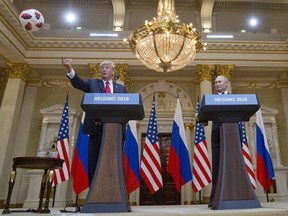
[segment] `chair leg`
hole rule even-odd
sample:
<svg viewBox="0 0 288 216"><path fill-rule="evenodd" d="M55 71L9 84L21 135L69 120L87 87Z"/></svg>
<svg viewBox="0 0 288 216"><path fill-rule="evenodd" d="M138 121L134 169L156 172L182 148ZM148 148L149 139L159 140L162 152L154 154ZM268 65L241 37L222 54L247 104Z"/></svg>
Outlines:
<svg viewBox="0 0 288 216"><path fill-rule="evenodd" d="M2 213L3 214L10 214L10 210L9 209L11 197L13 189L15 183L16 175L16 168L13 167L13 169L10 174L9 186L8 193L4 209Z"/></svg>

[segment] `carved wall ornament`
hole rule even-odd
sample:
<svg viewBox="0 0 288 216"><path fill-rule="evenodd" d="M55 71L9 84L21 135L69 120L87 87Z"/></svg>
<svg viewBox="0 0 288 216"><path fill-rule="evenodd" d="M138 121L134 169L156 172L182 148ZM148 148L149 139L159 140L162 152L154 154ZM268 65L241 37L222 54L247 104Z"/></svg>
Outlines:
<svg viewBox="0 0 288 216"><path fill-rule="evenodd" d="M206 80L207 81L212 81L215 68L215 66L213 65L206 65L198 64L196 69L196 73L199 80L201 82Z"/></svg>
<svg viewBox="0 0 288 216"><path fill-rule="evenodd" d="M143 88L139 90L140 95L141 93L144 109L146 112L150 112L153 98L153 94L155 96L155 100L156 108L157 112L161 112L164 113L169 112L174 113L175 111L177 95L178 95L181 103L183 113L185 111L192 112L193 108L192 103L189 97L184 90L174 84L166 82L167 81L161 81L153 83L152 83L143 87Z"/></svg>
<svg viewBox="0 0 288 216"><path fill-rule="evenodd" d="M9 79L19 79L19 78L23 80L24 81L26 81L29 76L31 72L31 68L29 67L27 63L12 63L8 61L7 60L6 64L8 68L9 74Z"/></svg>
<svg viewBox="0 0 288 216"><path fill-rule="evenodd" d="M219 64L215 65L215 76L219 76L220 75L224 76L229 80L231 80L231 78L233 74L234 68L235 70L235 65L222 65Z"/></svg>

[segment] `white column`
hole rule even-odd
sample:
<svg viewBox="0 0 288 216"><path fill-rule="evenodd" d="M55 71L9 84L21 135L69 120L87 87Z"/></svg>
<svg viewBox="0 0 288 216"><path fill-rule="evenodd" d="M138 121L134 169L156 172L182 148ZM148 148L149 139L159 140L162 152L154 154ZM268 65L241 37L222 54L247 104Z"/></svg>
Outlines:
<svg viewBox="0 0 288 216"><path fill-rule="evenodd" d="M29 135L31 124L31 120L34 113L35 112L34 107L37 94L37 87L33 86L27 86L25 90L25 91L22 108L21 111L18 121L18 128L16 132L15 146L13 150L12 157L12 158L26 156L28 149L31 151L31 145L29 148L28 138L29 140ZM11 203L23 203L24 201L23 197L25 197L23 193L26 193L21 189L20 184L22 184L22 169L17 169L17 175L11 199Z"/></svg>
<svg viewBox="0 0 288 216"><path fill-rule="evenodd" d="M182 204L191 204L192 200L192 183L193 182L189 181L181 188L184 190L181 190L181 198ZM185 128L186 136L188 151L190 158L190 165L192 169L192 163L193 157L191 149L193 145L191 134L191 130L192 124L185 124ZM183 193L183 198L182 196Z"/></svg>
<svg viewBox="0 0 288 216"><path fill-rule="evenodd" d="M211 94L212 92L212 77L214 73L215 67L214 65L197 65L197 76L199 77L200 83L200 95L201 95L200 99L202 99L203 95L206 94ZM210 121L208 125L204 128L206 137L208 152L208 156L211 164L211 157L212 159L211 150L211 139L212 125ZM210 184L203 189L202 190L201 195L205 201L209 199L210 195L211 188L211 184ZM194 197L197 201L198 197L198 193Z"/></svg>
<svg viewBox="0 0 288 216"><path fill-rule="evenodd" d="M4 94L0 111L0 120L1 124L0 131L1 142L0 149L0 183L3 187L0 191L0 198L6 198L8 187L9 175L12 168L12 158L13 160L12 152L15 147L16 133L21 109L25 86L25 82L20 79L9 79ZM3 186L6 185L7 187Z"/></svg>
<svg viewBox="0 0 288 216"><path fill-rule="evenodd" d="M276 164L274 166L278 167L282 167L281 158L280 150L279 145L279 140L278 135L277 126L275 122L271 123L272 125L272 133L273 147L275 148L276 160Z"/></svg>

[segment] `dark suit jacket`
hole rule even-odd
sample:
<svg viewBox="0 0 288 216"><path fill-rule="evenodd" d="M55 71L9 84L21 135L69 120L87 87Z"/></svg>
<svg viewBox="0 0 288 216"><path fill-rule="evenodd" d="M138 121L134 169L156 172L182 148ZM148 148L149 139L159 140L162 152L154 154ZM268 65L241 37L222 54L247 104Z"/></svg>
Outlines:
<svg viewBox="0 0 288 216"><path fill-rule="evenodd" d="M87 80L82 80L76 73L75 76L71 79L68 77L70 79L72 86L86 93L105 93L105 90L103 81L98 79L92 78L91 78ZM102 129L103 127L101 122L97 122L94 120L86 117L84 121L83 130L82 132L86 134L95 135L102 135ZM113 93L127 93L127 92L126 88L122 85L118 84L115 82L113 82Z"/></svg>

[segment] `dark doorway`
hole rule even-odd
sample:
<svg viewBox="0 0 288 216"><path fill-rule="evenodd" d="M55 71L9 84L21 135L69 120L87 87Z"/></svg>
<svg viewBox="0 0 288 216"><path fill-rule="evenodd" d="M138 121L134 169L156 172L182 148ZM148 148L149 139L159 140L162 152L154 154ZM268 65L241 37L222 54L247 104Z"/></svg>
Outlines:
<svg viewBox="0 0 288 216"><path fill-rule="evenodd" d="M161 164L162 169L163 187L155 193L151 194L148 188L143 180L141 178L140 197L140 205L180 205L181 203L181 194L176 190L174 181L171 176L168 172L167 168L169 155L169 151L171 140L171 133L162 133L158 134L160 148ZM145 141L146 135L147 134L142 134L141 141L142 149L143 151L143 145Z"/></svg>

